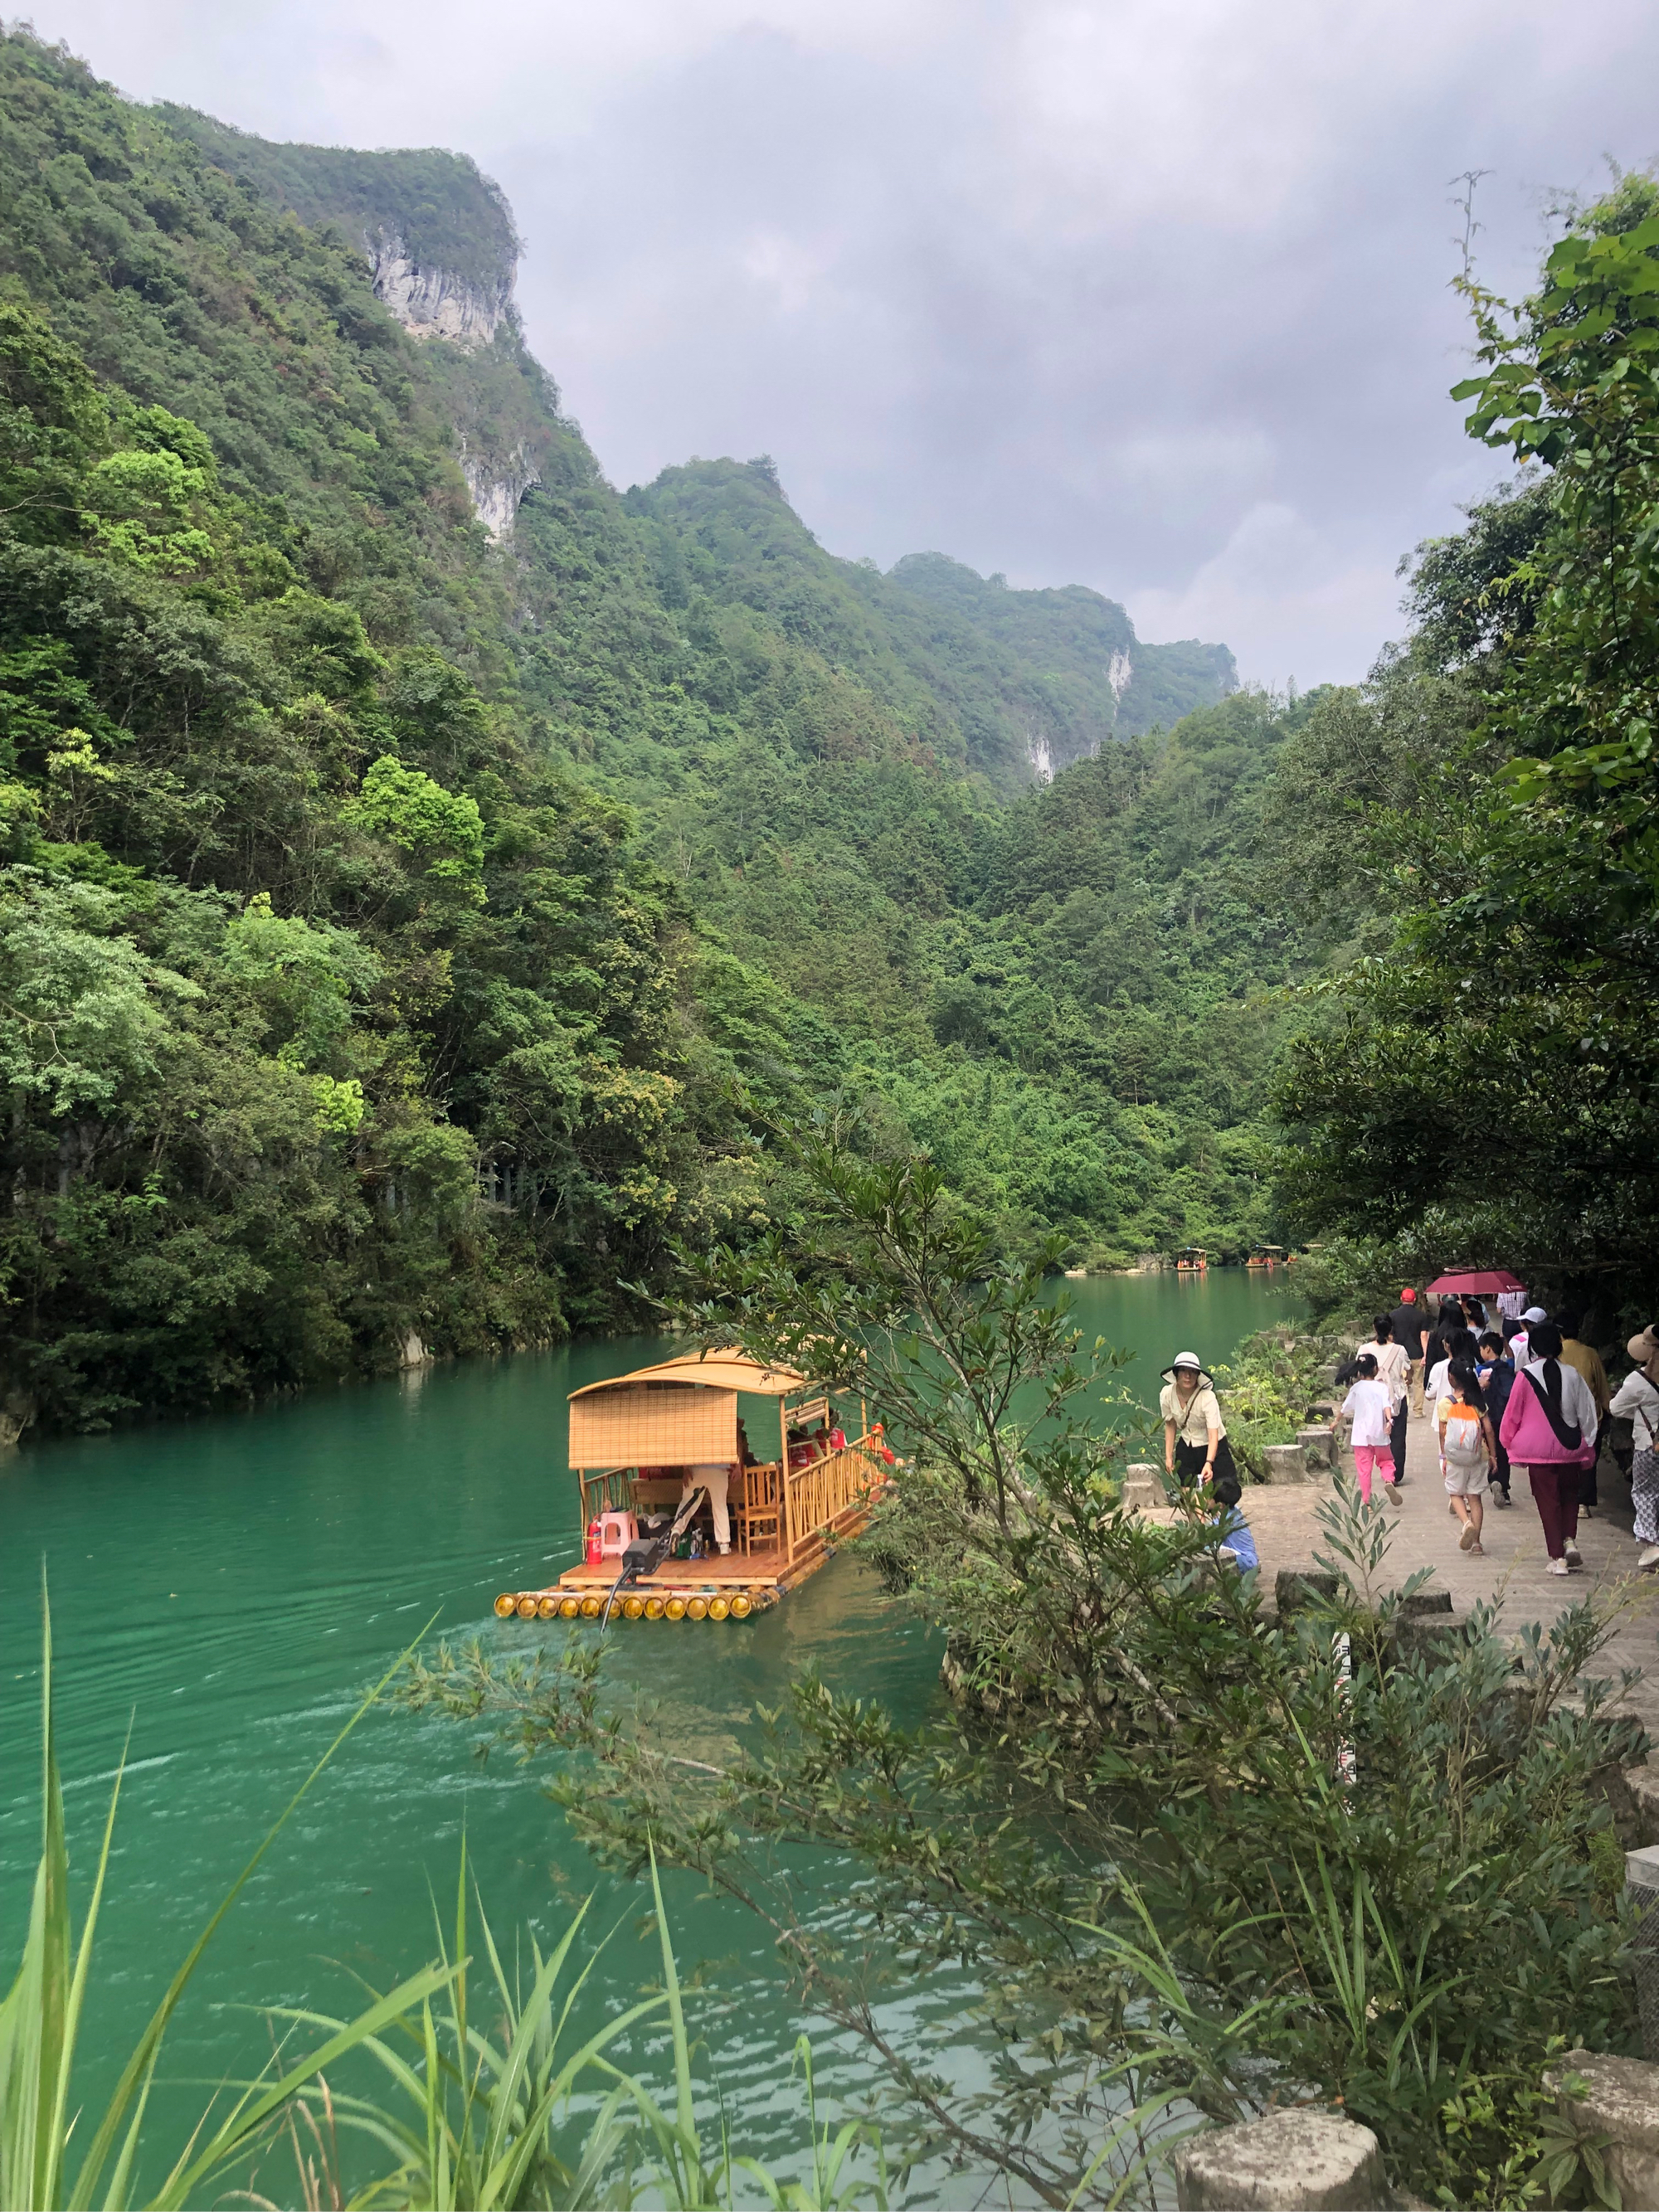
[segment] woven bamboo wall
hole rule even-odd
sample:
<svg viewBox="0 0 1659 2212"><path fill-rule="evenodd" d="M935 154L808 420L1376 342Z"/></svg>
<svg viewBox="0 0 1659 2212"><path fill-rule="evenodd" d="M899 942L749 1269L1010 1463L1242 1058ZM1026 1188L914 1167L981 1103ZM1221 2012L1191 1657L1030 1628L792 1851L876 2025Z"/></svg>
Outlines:
<svg viewBox="0 0 1659 2212"><path fill-rule="evenodd" d="M570 1401L569 1464L574 1468L651 1466L682 1466L698 1462L734 1462L737 1458L737 1392L690 1385L639 1385L580 1396Z"/></svg>

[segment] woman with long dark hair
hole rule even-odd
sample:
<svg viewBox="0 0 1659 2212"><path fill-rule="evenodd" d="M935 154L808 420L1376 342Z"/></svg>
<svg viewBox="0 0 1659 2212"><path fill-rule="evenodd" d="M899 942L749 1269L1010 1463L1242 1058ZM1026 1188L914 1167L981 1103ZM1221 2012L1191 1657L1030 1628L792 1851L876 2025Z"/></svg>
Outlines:
<svg viewBox="0 0 1659 2212"><path fill-rule="evenodd" d="M1595 1462L1598 1422L1595 1398L1582 1376L1561 1360L1563 1338L1554 1323L1540 1322L1531 1326L1527 1352L1502 1418L1500 1439L1513 1462L1526 1465L1545 1536L1550 1574L1564 1575L1583 1565L1576 1540L1582 1473Z"/></svg>

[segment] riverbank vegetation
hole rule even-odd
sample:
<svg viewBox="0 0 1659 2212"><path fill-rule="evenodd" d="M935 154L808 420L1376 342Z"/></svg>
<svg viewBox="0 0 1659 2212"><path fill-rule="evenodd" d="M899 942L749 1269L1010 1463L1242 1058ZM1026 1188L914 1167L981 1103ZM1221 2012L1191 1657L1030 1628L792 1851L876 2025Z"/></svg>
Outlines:
<svg viewBox="0 0 1659 2212"><path fill-rule="evenodd" d="M1659 1297L1654 1228L1659 1073L1649 998L1659 917L1655 729L1659 707L1659 607L1654 550L1659 477L1658 339L1659 186L1632 175L1600 202L1571 210L1532 297L1510 307L1468 278L1479 372L1458 387L1472 434L1521 465L1510 486L1476 507L1463 534L1420 549L1410 584L1411 635L1363 689L1334 702L1284 750L1281 825L1287 898L1329 937L1355 936L1369 957L1344 966L1329 988L1337 1019L1292 1045L1277 1099L1292 1141L1279 1172L1292 1222L1349 1243L1335 1279L1394 1286L1446 1258L1511 1266L1529 1282L1579 1299L1638 1325ZM1359 805L1355 771L1380 763L1382 807ZM1325 865L1339 843L1351 854L1346 870Z"/></svg>
<svg viewBox="0 0 1659 2212"><path fill-rule="evenodd" d="M865 1543L892 1587L945 1635L954 1710L914 1729L806 1676L739 1755L721 1765L679 1758L644 1709L618 1708L605 1690L602 1648L578 1638L543 1661L497 1665L481 1647L428 1656L408 1690L550 1765L549 1794L603 1861L637 1872L652 1849L758 1913L814 2008L861 2041L880 2083L870 2106L893 2160L944 2157L1054 2205L1150 2201L1157 2172L1190 2127L1315 2095L1377 2130L1395 2185L1457 2205L1520 2203L1540 2156L1540 2072L1556 2050L1630 2047L1634 2027L1620 1863L1597 1778L1644 1747L1593 1667L1611 1624L1589 1603L1514 1642L1482 1610L1431 1643L1387 1569L1388 1525L1346 1486L1322 1510L1334 1592L1268 1612L1256 1583L1219 1566L1216 1523L1152 1522L1115 1502L1126 1444L1100 1420L1118 1363L1072 1329L1035 1266L1011 1262L956 1208L937 1170L831 1128L802 1158L811 1222L700 1262L686 1325L882 1403L911 1457ZM975 2066L947 2068L913 1999L946 1968L964 1985L946 2033L977 2051Z"/></svg>
<svg viewBox="0 0 1659 2212"><path fill-rule="evenodd" d="M0 256L0 992L7 1006L0 1395L6 1426L89 1424L419 1358L533 1341L640 1311L628 1285L663 1281L670 1243L738 1234L791 1201L763 1172L769 1130L841 1081L878 1099L1019 1245L1060 1230L1075 1253L1120 1258L1182 1233L1260 1233L1260 1108L1270 1048L1245 999L1286 972L1286 942L1255 924L1231 873L1284 714L1253 698L1153 736L1232 684L1224 648L1140 644L1121 611L1086 590L1015 592L933 555L880 572L824 554L788 507L769 462L697 462L618 497L522 344L505 288L515 242L500 198L465 160L270 148L184 112L127 104L65 54L16 29L0 39L0 155L9 211ZM391 236L450 261L488 342L416 343L374 294L367 250ZM1022 800L1036 753L1063 763L1111 742L1060 792ZM493 543L473 505L502 484L511 532Z"/></svg>

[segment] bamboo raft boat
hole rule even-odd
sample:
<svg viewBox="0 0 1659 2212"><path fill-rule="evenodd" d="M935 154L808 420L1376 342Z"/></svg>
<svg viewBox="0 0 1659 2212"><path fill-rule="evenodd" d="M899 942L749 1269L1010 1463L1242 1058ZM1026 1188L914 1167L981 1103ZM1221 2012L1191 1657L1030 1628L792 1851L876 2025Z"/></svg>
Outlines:
<svg viewBox="0 0 1659 2212"><path fill-rule="evenodd" d="M825 1565L838 1542L862 1529L895 1462L878 1422L872 1428L861 1402L854 1435L842 1425L830 1397L792 1370L764 1367L738 1351L684 1355L570 1393L568 1467L577 1479L584 1558L543 1589L501 1592L494 1605L499 1618L597 1620L608 1610L624 1620L744 1620L769 1607ZM710 1542L695 1556L671 1556L623 1587L625 1548L653 1525L661 1528L688 1500L689 1471L701 1465L727 1466L731 1551L720 1555ZM775 1422L775 1456L763 1461L746 1450L739 1396L769 1402ZM685 1526L684 1547L712 1536L712 1504L706 1494ZM763 1449L773 1450L770 1418L763 1405Z"/></svg>

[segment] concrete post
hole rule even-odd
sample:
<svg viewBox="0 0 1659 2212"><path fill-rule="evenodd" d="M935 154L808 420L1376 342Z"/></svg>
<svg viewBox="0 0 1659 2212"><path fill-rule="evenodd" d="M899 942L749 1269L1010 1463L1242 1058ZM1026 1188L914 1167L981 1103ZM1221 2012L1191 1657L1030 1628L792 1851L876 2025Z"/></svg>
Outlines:
<svg viewBox="0 0 1659 2212"><path fill-rule="evenodd" d="M1568 2054L1544 2076L1565 2118L1578 2130L1609 2138L1604 2154L1608 2178L1626 2207L1659 2206L1659 2066L1646 2062L1577 2050Z"/></svg>
<svg viewBox="0 0 1659 2212"><path fill-rule="evenodd" d="M1659 1846L1651 1846L1626 1853L1626 1893L1630 1902L1644 1915L1633 1940L1632 1958L1645 2051L1650 2060L1659 2060L1659 1914L1653 1908L1659 1904Z"/></svg>
<svg viewBox="0 0 1659 2212"><path fill-rule="evenodd" d="M1134 1463L1126 1468L1121 1486L1121 1504L1125 1510L1140 1511L1148 1510L1165 1502L1160 1469L1153 1463Z"/></svg>
<svg viewBox="0 0 1659 2212"><path fill-rule="evenodd" d="M1327 1425L1304 1427L1297 1431L1297 1441L1310 1468L1322 1469L1334 1469L1340 1462L1335 1432Z"/></svg>
<svg viewBox="0 0 1659 2212"><path fill-rule="evenodd" d="M1388 2200L1380 2145L1373 2131L1328 2112L1287 2109L1251 2122L1209 2132L1195 2139L1175 2156L1176 2201L1180 2212L1371 2212Z"/></svg>

